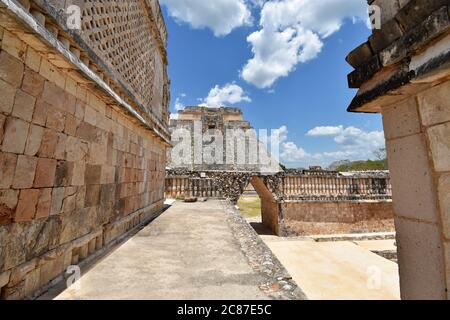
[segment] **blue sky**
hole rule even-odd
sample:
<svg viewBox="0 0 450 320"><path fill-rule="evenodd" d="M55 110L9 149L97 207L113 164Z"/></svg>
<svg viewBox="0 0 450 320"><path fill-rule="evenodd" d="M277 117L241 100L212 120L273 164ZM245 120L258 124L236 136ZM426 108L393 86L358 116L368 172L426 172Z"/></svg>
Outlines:
<svg viewBox="0 0 450 320"><path fill-rule="evenodd" d="M366 25L364 0L273 0L269 1L247 0L161 0L162 6L169 34L169 74L171 81L171 111L176 118L177 109L187 105L207 104L213 106L221 105L238 107L243 110L245 119L250 121L254 128L278 129L282 137L281 162L291 167L307 167L311 165L327 165L333 161L348 159L352 160L373 158L373 151L384 146L381 117L377 115L347 113L346 109L356 92L348 88L346 78L351 69L344 57L354 48L367 39L370 31Z"/></svg>

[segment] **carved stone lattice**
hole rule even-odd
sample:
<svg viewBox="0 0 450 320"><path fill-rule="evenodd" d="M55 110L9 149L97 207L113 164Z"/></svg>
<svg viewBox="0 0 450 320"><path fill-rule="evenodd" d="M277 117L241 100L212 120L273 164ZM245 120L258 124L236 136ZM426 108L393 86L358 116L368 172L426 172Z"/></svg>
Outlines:
<svg viewBox="0 0 450 320"><path fill-rule="evenodd" d="M83 23L82 28L84 38L97 53L110 63L112 68L122 78L121 80L128 84L136 97L148 108L152 105L155 77L155 69L157 46L153 38L149 24L148 10L144 1L138 0L119 1L115 0L94 0L85 1L82 16ZM160 110L152 110L158 114ZM153 107L162 108L158 105Z"/></svg>

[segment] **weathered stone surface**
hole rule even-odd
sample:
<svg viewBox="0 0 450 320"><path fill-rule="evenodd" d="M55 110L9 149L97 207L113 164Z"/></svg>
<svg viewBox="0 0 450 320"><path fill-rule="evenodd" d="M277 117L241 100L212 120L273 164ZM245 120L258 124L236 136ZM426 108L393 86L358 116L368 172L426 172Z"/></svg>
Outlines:
<svg viewBox="0 0 450 320"><path fill-rule="evenodd" d="M436 171L441 172L450 171L450 122L432 127L427 130L428 136L430 143L430 147L435 168Z"/></svg>
<svg viewBox="0 0 450 320"><path fill-rule="evenodd" d="M38 189L26 189L20 191L19 200L14 218L15 222L21 222L30 221L34 219L39 198L40 192Z"/></svg>
<svg viewBox="0 0 450 320"><path fill-rule="evenodd" d="M53 107L50 106L48 110L46 125L47 128L49 128L53 129L58 132L62 132L64 130L65 124L65 115L59 108Z"/></svg>
<svg viewBox="0 0 450 320"><path fill-rule="evenodd" d="M24 69L23 64L21 61L7 53L6 51L0 51L0 78L7 82L15 88L19 88L21 84L23 76Z"/></svg>
<svg viewBox="0 0 450 320"><path fill-rule="evenodd" d="M100 202L100 194L101 186L99 185L88 185L86 189L85 206L86 207L93 207L98 206L98 205Z"/></svg>
<svg viewBox="0 0 450 320"><path fill-rule="evenodd" d="M437 225L409 220L400 218L396 218L397 241L401 288L403 299L444 299L445 295L445 273L439 229Z"/></svg>
<svg viewBox="0 0 450 320"><path fill-rule="evenodd" d="M19 194L19 190L13 190L10 189L6 190L0 190L0 226L11 223L17 206Z"/></svg>
<svg viewBox="0 0 450 320"><path fill-rule="evenodd" d="M81 41L81 37L60 40L77 55L112 88L115 93L95 85L95 79L88 80L80 74L76 63L67 63L57 49L44 53L49 43L45 44L29 30L22 30L24 24L15 24L16 15L10 17L7 29L14 28L14 33L0 28L1 55L0 73L0 275L7 269L14 269L14 283L2 289L2 297L19 299L34 292L63 272L65 266L84 258L102 246L104 229L119 218L117 209L130 212L146 206L150 211L162 208L151 205L162 194L165 146L145 129L137 125L130 114L124 115L122 107L135 108L150 126L156 126L167 140L168 104L168 83L165 62L158 56L165 52L164 47L154 46L154 31L148 24L151 20L144 19L144 31L149 34L145 42L150 50L140 50L148 55L143 65L132 72L151 71L142 78L138 87L146 90L145 96L135 97L129 88L120 88L132 78L117 84L111 77L111 70L96 70L100 66L111 66L110 61L89 61L87 53L76 53L87 46L71 42ZM126 203L116 200L116 170L126 167L126 179L131 187ZM79 245L78 251L63 253L64 244L96 231L95 235ZM137 214L112 235L111 241L140 222L141 215ZM158 170L158 175L147 173L147 161L153 161L153 171ZM48 27L56 32L57 24ZM43 17L54 12L41 12ZM149 85L140 85L149 79ZM156 105L153 109L142 106ZM156 60L158 69L153 69ZM136 12L142 18L143 12ZM125 107L120 99L127 102ZM136 61L127 57L126 61ZM53 1L50 5L60 3ZM115 142L116 135L120 141Z"/></svg>
<svg viewBox="0 0 450 320"><path fill-rule="evenodd" d="M38 156L41 157L49 158L53 158L55 152L58 139L58 137L57 132L51 129L45 128L44 131L41 141L41 144L38 152Z"/></svg>
<svg viewBox="0 0 450 320"><path fill-rule="evenodd" d="M5 126L5 131L2 146L2 151L20 154L24 152L26 141L28 134L29 124L21 119L13 118L7 118Z"/></svg>
<svg viewBox="0 0 450 320"><path fill-rule="evenodd" d="M14 116L29 122L31 121L33 115L36 99L32 96L25 92L21 90L18 90L16 94L12 114Z"/></svg>
<svg viewBox="0 0 450 320"><path fill-rule="evenodd" d="M386 139L391 139L414 134L420 133L421 128L417 106L415 100L411 98L406 100L401 103L391 106L382 109L383 119L383 125Z"/></svg>
<svg viewBox="0 0 450 320"><path fill-rule="evenodd" d="M13 86L6 82L0 79L0 112L3 112L7 114L11 113L13 107L16 90Z"/></svg>
<svg viewBox="0 0 450 320"><path fill-rule="evenodd" d="M45 79L37 73L32 70L28 68L25 69L25 70L23 82L21 87L23 91L35 97L39 96L42 93L44 86Z"/></svg>
<svg viewBox="0 0 450 320"><path fill-rule="evenodd" d="M419 107L423 125L429 126L447 121L450 121L450 82L445 82L438 86L437 86L418 94Z"/></svg>
<svg viewBox="0 0 450 320"><path fill-rule="evenodd" d="M52 159L39 158L38 160L34 184L34 187L38 188L42 188L53 187L54 185L55 174L57 161Z"/></svg>
<svg viewBox="0 0 450 320"><path fill-rule="evenodd" d="M450 187L450 174L444 174L440 176L438 183L438 194L440 205L440 211L442 216L444 237L450 238L450 191L449 193Z"/></svg>
<svg viewBox="0 0 450 320"><path fill-rule="evenodd" d="M56 215L60 214L62 208L62 204L64 199L65 192L65 188L61 187L62 188L54 188L52 191L52 198L50 215Z"/></svg>
<svg viewBox="0 0 450 320"><path fill-rule="evenodd" d="M93 165L87 164L89 165L86 165L85 177L85 181L86 185L100 184L101 172L101 166L99 165Z"/></svg>
<svg viewBox="0 0 450 320"><path fill-rule="evenodd" d="M6 189L10 188L13 181L17 160L17 156L14 154L0 152L0 189Z"/></svg>
<svg viewBox="0 0 450 320"><path fill-rule="evenodd" d="M51 188L48 188L44 189L40 189L40 193L39 200L37 206L35 219L47 218L49 216L51 207L51 202L52 190Z"/></svg>
<svg viewBox="0 0 450 320"><path fill-rule="evenodd" d="M430 222L437 222L436 196L434 192L432 173L428 160L428 155L425 140L422 134L405 137L388 141L387 145L393 191L393 201L396 214L407 218L418 219Z"/></svg>
<svg viewBox="0 0 450 320"><path fill-rule="evenodd" d="M44 133L44 129L43 127L32 124L31 123L25 150L25 154L31 156L35 156L38 152L40 148L42 140Z"/></svg>
<svg viewBox="0 0 450 320"><path fill-rule="evenodd" d="M35 174L37 163L37 158L27 156L19 155L17 163L15 172L14 179L12 186L15 189L30 189L33 185Z"/></svg>
<svg viewBox="0 0 450 320"><path fill-rule="evenodd" d="M47 118L48 110L48 103L43 100L44 99L38 98L36 102L35 109L33 116L32 122L36 124L41 126L45 126Z"/></svg>

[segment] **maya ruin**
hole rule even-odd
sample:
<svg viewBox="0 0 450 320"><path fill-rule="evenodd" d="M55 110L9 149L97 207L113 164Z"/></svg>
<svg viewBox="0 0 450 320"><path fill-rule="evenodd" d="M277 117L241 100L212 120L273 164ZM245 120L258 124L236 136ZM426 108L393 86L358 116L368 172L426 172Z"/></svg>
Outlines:
<svg viewBox="0 0 450 320"><path fill-rule="evenodd" d="M263 3L247 0L222 0L213 5L206 1L129 0L0 0L0 300L269 300L450 300L450 0L326 0L270 0ZM207 315L212 309L181 309L177 315ZM223 79L248 57L247 61L226 85ZM209 87L213 86L206 98L193 98ZM270 314L267 307L249 314Z"/></svg>

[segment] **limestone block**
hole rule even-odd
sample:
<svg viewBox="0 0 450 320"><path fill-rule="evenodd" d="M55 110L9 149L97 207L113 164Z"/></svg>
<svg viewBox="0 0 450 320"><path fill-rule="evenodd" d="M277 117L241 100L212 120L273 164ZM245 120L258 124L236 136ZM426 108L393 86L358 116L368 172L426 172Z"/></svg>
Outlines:
<svg viewBox="0 0 450 320"><path fill-rule="evenodd" d="M57 142L53 158L60 160L65 159L66 155L65 153L65 149L67 144L67 135L63 133L58 133L57 136Z"/></svg>
<svg viewBox="0 0 450 320"><path fill-rule="evenodd" d="M32 260L22 264L13 268L11 272L10 281L9 286L14 286L18 284L22 281L24 280L28 273L32 272L31 271L36 269L37 265L37 261L36 259L32 259Z"/></svg>
<svg viewBox="0 0 450 320"><path fill-rule="evenodd" d="M41 273L41 269L39 268L35 268L37 269L32 270L27 274L25 278L24 291L25 296L30 296L34 294L41 286L41 280L40 282Z"/></svg>
<svg viewBox="0 0 450 320"><path fill-rule="evenodd" d="M44 85L44 89L42 94L42 98L44 102L46 102L56 108L59 108L60 110L64 110L65 97L65 93L63 89L59 88L58 86L53 83L46 81Z"/></svg>
<svg viewBox="0 0 450 320"><path fill-rule="evenodd" d="M42 58L41 63L40 69L39 71L40 75L41 75L52 83L52 86L54 86L62 91L65 87L65 76L59 71L57 67L52 64L47 60ZM54 104L55 107L59 107L58 106L62 107L62 104Z"/></svg>
<svg viewBox="0 0 450 320"><path fill-rule="evenodd" d="M5 116L2 114L0 114L0 144L3 139L4 129L4 125L6 120L6 116Z"/></svg>
<svg viewBox="0 0 450 320"><path fill-rule="evenodd" d="M85 184L87 185L100 184L101 172L101 166L99 165L92 165L88 164L86 165L85 178Z"/></svg>
<svg viewBox="0 0 450 320"><path fill-rule="evenodd" d="M57 161L53 159L39 158L36 170L36 174L34 183L34 187L39 188L44 188L53 187L54 185L56 167Z"/></svg>
<svg viewBox="0 0 450 320"><path fill-rule="evenodd" d="M4 51L0 51L0 78L11 85L15 88L19 88L22 82L24 67L22 62L16 58Z"/></svg>
<svg viewBox="0 0 450 320"><path fill-rule="evenodd" d="M10 114L13 108L14 101L16 90L13 86L6 82L0 79L0 112L2 112L6 114Z"/></svg>
<svg viewBox="0 0 450 320"><path fill-rule="evenodd" d="M66 160L71 161L85 161L88 153L89 147L87 143L81 140L74 137L68 136L67 140L66 149Z"/></svg>
<svg viewBox="0 0 450 320"><path fill-rule="evenodd" d="M5 271L7 272L0 273L0 289L8 284L10 277L11 271Z"/></svg>
<svg viewBox="0 0 450 320"><path fill-rule="evenodd" d="M47 118L48 110L48 103L43 100L44 99L38 98L36 102L35 109L33 116L32 122L37 125L44 126L45 126Z"/></svg>
<svg viewBox="0 0 450 320"><path fill-rule="evenodd" d="M432 222L437 222L437 210L436 206L437 200L435 195L431 171L428 160L428 153L423 135L414 135L388 141L387 146L393 192L393 201L395 213L400 216Z"/></svg>
<svg viewBox="0 0 450 320"><path fill-rule="evenodd" d="M85 184L85 177L86 163L83 161L78 161L73 163L73 172L71 185L74 186L81 186Z"/></svg>
<svg viewBox="0 0 450 320"><path fill-rule="evenodd" d="M441 218L443 223L443 231L446 238L450 239L450 174L444 174L440 176L438 184L438 194L440 205Z"/></svg>
<svg viewBox="0 0 450 320"><path fill-rule="evenodd" d="M19 194L19 190L6 189L8 190L0 190L0 226L11 223L17 206ZM0 270L1 268L1 262L0 264Z"/></svg>
<svg viewBox="0 0 450 320"><path fill-rule="evenodd" d="M35 97L39 96L42 92L43 91L45 79L37 73L30 69L31 68L26 68L25 70L23 82L21 87L23 91Z"/></svg>
<svg viewBox="0 0 450 320"><path fill-rule="evenodd" d="M41 189L37 207L35 219L47 218L50 215L52 190L51 188L47 188L45 189Z"/></svg>
<svg viewBox="0 0 450 320"><path fill-rule="evenodd" d="M65 113L59 108L54 107L50 106L48 110L46 125L46 127L53 129L58 132L62 132L64 130L65 124Z"/></svg>
<svg viewBox="0 0 450 320"><path fill-rule="evenodd" d="M75 115L67 114L66 117L66 119L64 131L67 135L75 136L77 131L78 126L79 126L81 121L74 116Z"/></svg>
<svg viewBox="0 0 450 320"><path fill-rule="evenodd" d="M84 121L94 126L96 126L97 122L96 123L97 117L97 112L94 108L87 104L86 103L85 108Z"/></svg>
<svg viewBox="0 0 450 320"><path fill-rule="evenodd" d="M57 162L55 176L55 180L54 184L56 187L60 187L69 186L72 180L73 170L74 163L61 160Z"/></svg>
<svg viewBox="0 0 450 320"><path fill-rule="evenodd" d="M53 158L55 152L58 139L58 137L57 132L51 129L45 128L44 131L41 141L41 144L38 152L38 156L41 157L49 158Z"/></svg>
<svg viewBox="0 0 450 320"><path fill-rule="evenodd" d="M403 299L442 299L446 296L445 289L444 261L442 254L442 247L440 234L438 226L434 224L424 223L418 222L396 217L395 222L397 234L397 240L399 267L402 296Z"/></svg>
<svg viewBox="0 0 450 320"><path fill-rule="evenodd" d="M423 125L428 126L448 121L450 121L450 80L444 83L418 94L419 108L423 124Z"/></svg>
<svg viewBox="0 0 450 320"><path fill-rule="evenodd" d="M29 123L26 122L20 119L14 118L8 118L5 123L4 136L2 146L2 151L7 152L22 154L24 151L29 128Z"/></svg>
<svg viewBox="0 0 450 320"><path fill-rule="evenodd" d="M4 33L2 41L2 50L3 50L11 55L17 59L23 60L25 56L26 48L26 46L21 40L11 33L5 30Z"/></svg>
<svg viewBox="0 0 450 320"><path fill-rule="evenodd" d="M85 203L85 207L94 207L99 205L100 201L100 194L101 186L99 185L88 185L86 189Z"/></svg>
<svg viewBox="0 0 450 320"><path fill-rule="evenodd" d="M17 156L14 154L0 152L0 189L6 189L10 188L13 181L15 168L16 166L17 160Z"/></svg>
<svg viewBox="0 0 450 320"><path fill-rule="evenodd" d="M84 186L80 186L77 188L76 199L76 206L75 210L81 210L85 208L85 202L87 186L82 185Z"/></svg>
<svg viewBox="0 0 450 320"><path fill-rule="evenodd" d="M76 203L77 187L68 187L66 188L65 189L65 193L62 207L62 211L65 213L73 212L74 211L76 207Z"/></svg>
<svg viewBox="0 0 450 320"><path fill-rule="evenodd" d="M44 133L44 128L40 126L32 124L31 124L26 144L25 151L25 155L34 156L37 154L40 148L42 141L42 140Z"/></svg>
<svg viewBox="0 0 450 320"><path fill-rule="evenodd" d="M65 103L65 110L67 114L69 114L74 115L76 110L76 101L77 101L75 96L66 92Z"/></svg>
<svg viewBox="0 0 450 320"><path fill-rule="evenodd" d="M54 188L52 191L52 195L51 206L50 215L56 215L60 214L65 193L65 189L66 188L63 187L59 188Z"/></svg>
<svg viewBox="0 0 450 320"><path fill-rule="evenodd" d="M14 176L12 187L15 189L30 189L33 185L37 163L37 158L23 155L19 155Z"/></svg>
<svg viewBox="0 0 450 320"><path fill-rule="evenodd" d="M434 164L435 170L439 172L450 171L450 122L440 125L434 126L428 129L427 132L430 144L431 151Z"/></svg>
<svg viewBox="0 0 450 320"><path fill-rule="evenodd" d="M36 72L39 72L41 63L41 57L38 52L34 50L31 46L28 46L27 49L25 60L25 64L31 69Z"/></svg>
<svg viewBox="0 0 450 320"><path fill-rule="evenodd" d="M66 78L66 83L65 90L72 95L76 97L77 87L77 82L71 78L69 77Z"/></svg>
<svg viewBox="0 0 450 320"><path fill-rule="evenodd" d="M18 90L16 93L15 100L13 108L12 115L16 117L24 120L30 122L32 119L33 114L36 101L36 98L21 90Z"/></svg>
<svg viewBox="0 0 450 320"><path fill-rule="evenodd" d="M15 222L19 222L30 221L34 219L39 198L40 192L38 189L25 189L20 191L19 201L17 207L14 219Z"/></svg>

